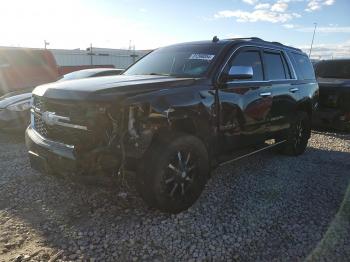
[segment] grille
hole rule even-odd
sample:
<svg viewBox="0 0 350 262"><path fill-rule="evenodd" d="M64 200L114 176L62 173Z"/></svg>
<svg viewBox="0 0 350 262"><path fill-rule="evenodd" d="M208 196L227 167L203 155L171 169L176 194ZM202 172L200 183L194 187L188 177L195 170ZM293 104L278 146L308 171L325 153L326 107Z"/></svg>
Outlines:
<svg viewBox="0 0 350 262"><path fill-rule="evenodd" d="M89 132L88 131L80 130L67 127L60 126L58 125L52 126L48 125L42 120L42 116L39 114L35 113L34 116L34 130L39 133L42 137L58 142L66 144L73 145L81 142L81 140L90 141L86 138L89 134Z"/></svg>
<svg viewBox="0 0 350 262"><path fill-rule="evenodd" d="M92 136L92 132L90 131L75 129L70 127L66 127L58 125L48 125L43 121L42 117L42 113L47 112L52 112L56 113L56 115L68 117L71 119L72 123L79 125L87 126L86 112L87 110L86 106L80 104L67 102L68 101L59 102L42 97L34 96L33 101L33 107L35 108L34 119L34 128L39 134L45 138L58 142L70 145L85 144L89 144L94 143L94 136Z"/></svg>
<svg viewBox="0 0 350 262"><path fill-rule="evenodd" d="M33 105L36 109L38 111L42 113L46 111L53 112L57 115L68 117L76 124L82 125L86 125L86 117L87 109L88 109L87 105L76 103L64 101L57 101L41 97L35 96L34 95L33 101Z"/></svg>
<svg viewBox="0 0 350 262"><path fill-rule="evenodd" d="M46 111L45 103L43 98L36 96L34 96L33 101L33 106L38 110L42 112Z"/></svg>
<svg viewBox="0 0 350 262"><path fill-rule="evenodd" d="M48 131L47 127L45 123L42 119L40 115L36 115L35 113L34 118L34 128L41 136L46 137L48 136Z"/></svg>

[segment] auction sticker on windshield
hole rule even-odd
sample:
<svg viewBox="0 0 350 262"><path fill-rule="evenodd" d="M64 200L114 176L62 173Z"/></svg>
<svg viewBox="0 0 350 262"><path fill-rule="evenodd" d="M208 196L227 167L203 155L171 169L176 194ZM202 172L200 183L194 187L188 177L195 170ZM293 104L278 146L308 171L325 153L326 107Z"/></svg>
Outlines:
<svg viewBox="0 0 350 262"><path fill-rule="evenodd" d="M192 54L189 59L192 60L204 60L211 61L215 56L216 55L206 54Z"/></svg>

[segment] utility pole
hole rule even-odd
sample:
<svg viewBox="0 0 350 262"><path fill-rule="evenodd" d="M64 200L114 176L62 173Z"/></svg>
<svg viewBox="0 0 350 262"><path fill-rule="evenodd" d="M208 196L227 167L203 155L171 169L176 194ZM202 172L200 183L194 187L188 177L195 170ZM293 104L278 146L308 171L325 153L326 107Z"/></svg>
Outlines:
<svg viewBox="0 0 350 262"><path fill-rule="evenodd" d="M131 45L131 41L130 44L129 50L133 52L132 53L130 56L132 59L134 64L136 62L138 55L136 54L135 45L135 43L132 47Z"/></svg>
<svg viewBox="0 0 350 262"><path fill-rule="evenodd" d="M47 46L51 44L45 40L44 41L44 48L47 49Z"/></svg>
<svg viewBox="0 0 350 262"><path fill-rule="evenodd" d="M92 43L90 45L90 61L92 67L93 64L93 56Z"/></svg>
<svg viewBox="0 0 350 262"><path fill-rule="evenodd" d="M135 63L136 59L137 55L136 57L135 48L135 43L133 46L133 63Z"/></svg>
<svg viewBox="0 0 350 262"><path fill-rule="evenodd" d="M314 40L315 34L317 26L317 23L314 23L314 28L312 40L309 54L309 58L311 58L311 56Z"/></svg>

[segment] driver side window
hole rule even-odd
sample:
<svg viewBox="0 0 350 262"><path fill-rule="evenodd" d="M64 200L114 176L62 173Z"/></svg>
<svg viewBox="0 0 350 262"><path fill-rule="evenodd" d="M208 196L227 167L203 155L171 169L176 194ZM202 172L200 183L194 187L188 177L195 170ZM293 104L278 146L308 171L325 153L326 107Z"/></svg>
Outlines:
<svg viewBox="0 0 350 262"><path fill-rule="evenodd" d="M264 80L262 64L260 53L259 51L255 50L246 50L248 51L243 51L239 53L230 61L228 69L229 68L233 66L248 66L252 67L253 71L253 77L250 79L244 81L262 81Z"/></svg>

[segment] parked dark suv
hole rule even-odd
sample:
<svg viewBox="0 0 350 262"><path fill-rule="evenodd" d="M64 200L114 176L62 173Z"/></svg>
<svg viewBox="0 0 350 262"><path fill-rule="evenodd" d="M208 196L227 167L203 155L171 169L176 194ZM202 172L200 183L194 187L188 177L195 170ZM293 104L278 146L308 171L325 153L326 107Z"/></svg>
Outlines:
<svg viewBox="0 0 350 262"><path fill-rule="evenodd" d="M274 138L280 152L295 156L304 153L310 134L310 121L318 96L318 86L315 79L313 68L308 58L301 50L255 38L219 40L215 37L212 41L178 44L153 51L126 70L123 75L50 84L39 86L33 91L32 125L26 130L26 141L32 167L43 172L87 175L105 173L123 174L124 170L132 170L137 172L137 189L147 204L167 212L176 213L190 207L200 195L210 175L210 170L222 163L271 147L263 142Z"/></svg>
<svg viewBox="0 0 350 262"><path fill-rule="evenodd" d="M320 90L318 110L315 112L315 116L313 120L314 126L329 127L345 131L350 131L350 59L336 59L334 60L325 60L318 62L315 66L316 75Z"/></svg>

